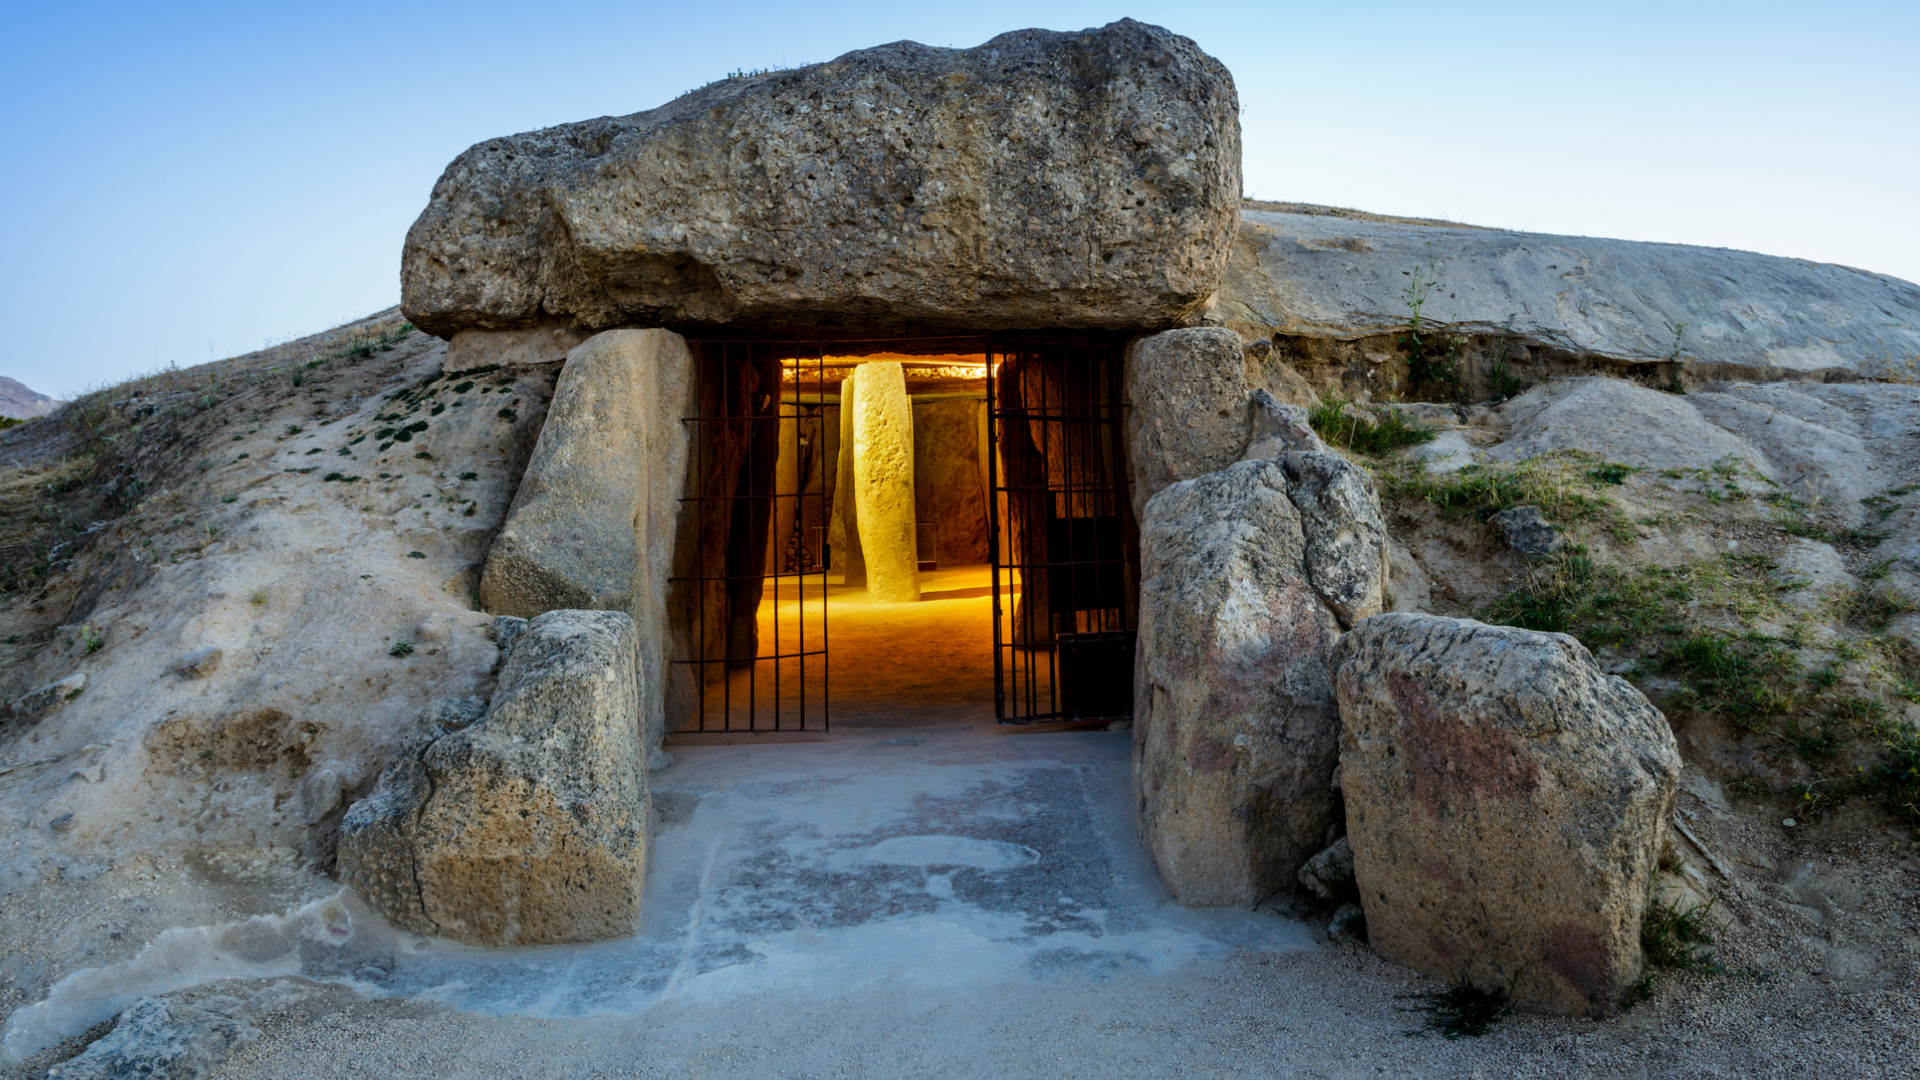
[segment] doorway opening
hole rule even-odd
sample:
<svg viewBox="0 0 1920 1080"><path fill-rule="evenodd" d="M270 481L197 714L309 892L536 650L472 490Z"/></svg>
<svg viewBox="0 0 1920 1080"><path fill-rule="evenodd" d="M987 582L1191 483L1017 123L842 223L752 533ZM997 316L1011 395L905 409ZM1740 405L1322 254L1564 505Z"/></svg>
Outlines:
<svg viewBox="0 0 1920 1080"><path fill-rule="evenodd" d="M949 722L1104 723L1130 716L1138 543L1129 508L1117 342L1083 337L1012 335L868 340L691 339L697 371L694 414L686 418L691 448L669 603L668 728L682 734L819 733L832 723L865 727Z"/></svg>

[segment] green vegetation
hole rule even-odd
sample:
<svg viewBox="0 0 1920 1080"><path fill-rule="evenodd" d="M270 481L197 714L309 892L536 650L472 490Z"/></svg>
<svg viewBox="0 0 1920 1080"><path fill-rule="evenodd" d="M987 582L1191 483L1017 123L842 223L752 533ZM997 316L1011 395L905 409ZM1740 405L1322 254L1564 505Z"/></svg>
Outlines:
<svg viewBox="0 0 1920 1080"><path fill-rule="evenodd" d="M1920 730L1903 726L1890 732L1885 739L1884 753L1878 768L1862 778L1861 786L1864 793L1878 795L1889 812L1911 823L1920 825Z"/></svg>
<svg viewBox="0 0 1920 1080"><path fill-rule="evenodd" d="M1525 389L1525 381L1512 375L1509 366L1513 341L1511 318L1506 325L1505 331L1499 339L1494 359L1487 372L1492 399L1496 404L1516 396Z"/></svg>
<svg viewBox="0 0 1920 1080"><path fill-rule="evenodd" d="M1431 430L1408 424L1394 411L1386 411L1384 415L1374 416L1346 401L1334 398L1313 406L1309 411L1309 424L1329 445L1376 457L1383 456L1398 448L1429 442L1435 436Z"/></svg>
<svg viewBox="0 0 1920 1080"><path fill-rule="evenodd" d="M1708 949L1714 939L1705 927L1705 920L1712 907L1711 903L1683 909L1671 902L1653 901L1645 912L1640 932L1641 942L1647 961L1656 967L1705 975L1722 975L1725 969Z"/></svg>
<svg viewBox="0 0 1920 1080"><path fill-rule="evenodd" d="M1458 361L1464 342L1457 334L1423 332L1424 309L1438 281L1437 263L1430 246L1427 264L1402 273L1411 279L1402 294L1410 315L1408 331L1396 340L1407 357L1410 382L1416 390L1446 383L1457 396L1461 387Z"/></svg>
<svg viewBox="0 0 1920 1080"><path fill-rule="evenodd" d="M1624 476L1632 470L1583 451L1559 450L1513 464L1470 465L1450 473L1432 473L1415 463L1385 480L1387 494L1422 499L1452 517L1476 517L1484 521L1514 506L1533 505L1558 526L1593 525L1607 529L1623 540L1635 534L1617 504L1600 491L1598 484L1618 481L1596 480L1595 474Z"/></svg>
<svg viewBox="0 0 1920 1080"><path fill-rule="evenodd" d="M395 657L405 657L414 653L414 646L411 642L405 641L398 641L393 644L388 651L390 656Z"/></svg>
<svg viewBox="0 0 1920 1080"><path fill-rule="evenodd" d="M1920 815L1905 808L1920 804L1920 739L1894 716L1885 701L1920 685L1900 647L1874 637L1840 638L1825 646L1832 656L1808 666L1800 651L1811 647L1803 621L1793 620L1780 598L1797 585L1780 580L1774 560L1758 553L1730 554L1668 566L1601 566L1577 545L1537 569L1478 613L1486 621L1575 636L1593 649L1614 649L1628 656L1628 672L1676 723L1709 717L1761 741L1761 747L1812 766L1816 778L1801 793L1817 801L1853 794L1880 796L1894 813ZM1841 598L1839 615L1857 630L1876 634L1891 614L1907 607L1879 591ZM1883 763L1871 769L1847 770L1848 749L1881 743ZM1777 636L1759 627L1784 624Z"/></svg>

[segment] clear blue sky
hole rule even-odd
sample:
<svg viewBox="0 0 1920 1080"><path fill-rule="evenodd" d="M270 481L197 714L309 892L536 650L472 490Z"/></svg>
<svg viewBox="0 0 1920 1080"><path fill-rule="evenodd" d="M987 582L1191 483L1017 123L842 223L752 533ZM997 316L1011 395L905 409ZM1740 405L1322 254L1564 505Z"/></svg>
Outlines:
<svg viewBox="0 0 1920 1080"><path fill-rule="evenodd" d="M1825 260L1920 280L1920 2L1514 4L1432 3L968 3L538 2L113 5L83 2L10 5L0 19L0 130L9 152L0 174L1 314L0 372L58 397L174 362L184 366L318 330L397 302L400 242L445 163L481 138L653 106L737 68L792 65L904 38L961 48L1026 25L1073 30L1129 15L1185 34L1230 66L1242 97L1247 194L1541 231L1727 246Z"/></svg>

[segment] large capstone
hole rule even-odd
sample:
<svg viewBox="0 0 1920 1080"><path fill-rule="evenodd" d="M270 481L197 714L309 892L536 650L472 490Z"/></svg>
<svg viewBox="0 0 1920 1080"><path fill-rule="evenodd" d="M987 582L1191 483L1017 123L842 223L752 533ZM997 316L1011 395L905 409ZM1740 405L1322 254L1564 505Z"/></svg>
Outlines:
<svg viewBox="0 0 1920 1080"><path fill-rule="evenodd" d="M1341 776L1355 875L1372 944L1381 955L1441 979L1510 996L1522 1008L1566 1014L1597 1014L1614 1008L1641 974L1640 924L1676 793L1681 763L1673 736L1660 712L1625 680L1604 674L1584 647L1571 637L1414 613L1390 613L1363 620L1337 646L1335 679L1342 722Z"/></svg>
<svg viewBox="0 0 1920 1080"><path fill-rule="evenodd" d="M1183 905L1249 906L1293 885L1300 864L1330 841L1338 810L1331 783L1339 745L1339 717L1333 697L1330 656L1340 627L1308 578L1306 537L1281 461L1244 462L1166 487L1147 504L1141 532L1142 578L1134 734L1135 791L1140 835L1170 892Z"/></svg>
<svg viewBox="0 0 1920 1080"><path fill-rule="evenodd" d="M338 859L340 878L391 921L415 933L492 946L578 942L630 934L639 916L647 848L648 795L646 757L641 738L635 626L620 612L564 610L539 615L512 645L485 717L449 732L442 716L392 760L371 794L351 807L343 820Z"/></svg>
<svg viewBox="0 0 1920 1080"><path fill-rule="evenodd" d="M479 143L449 165L407 238L402 265L402 309L417 327L443 337L475 329L745 324L798 327L1007 329L1041 327L1128 329L1175 325L1202 305L1221 282L1241 203L1238 104L1230 73L1191 41L1154 26L1124 20L1080 33L1023 30L959 51L900 41L794 70L721 80L650 111L586 121Z"/></svg>

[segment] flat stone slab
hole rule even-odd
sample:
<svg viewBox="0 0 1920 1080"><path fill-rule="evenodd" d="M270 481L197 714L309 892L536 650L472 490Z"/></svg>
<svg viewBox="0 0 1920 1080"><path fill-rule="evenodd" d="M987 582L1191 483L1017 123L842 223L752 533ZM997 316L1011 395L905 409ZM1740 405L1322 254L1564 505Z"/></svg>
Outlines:
<svg viewBox="0 0 1920 1080"><path fill-rule="evenodd" d="M1430 269L1436 282L1421 313L1424 320L1479 334L1504 331L1559 350L1632 362L1660 362L1676 353L1674 325L1687 324L1677 346L1681 360L1692 367L1721 368L1720 377L1766 378L1834 370L1884 377L1920 353L1920 286L1900 279L1842 266L1727 249L1243 210L1240 233L1222 289L1207 319L1253 332L1346 339L1398 332L1409 323L1408 287L1413 271Z"/></svg>

